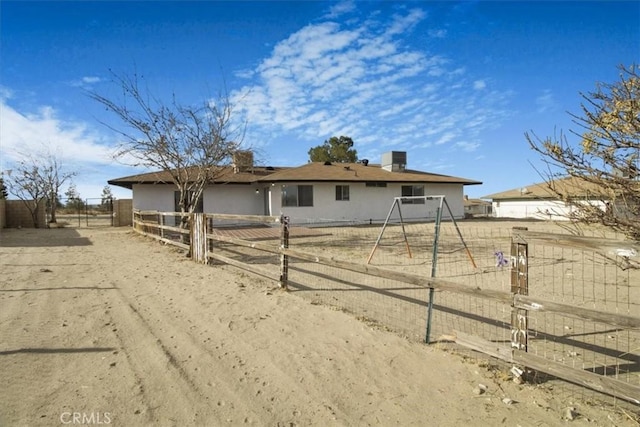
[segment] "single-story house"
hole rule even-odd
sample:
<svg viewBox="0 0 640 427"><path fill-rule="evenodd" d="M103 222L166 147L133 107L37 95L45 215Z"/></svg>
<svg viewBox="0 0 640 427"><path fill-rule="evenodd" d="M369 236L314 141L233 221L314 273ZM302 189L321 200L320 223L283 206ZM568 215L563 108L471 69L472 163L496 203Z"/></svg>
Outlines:
<svg viewBox="0 0 640 427"><path fill-rule="evenodd" d="M491 216L492 208L492 203L482 199L470 198L465 194L463 202L465 217L486 217Z"/></svg>
<svg viewBox="0 0 640 427"><path fill-rule="evenodd" d="M575 210L574 203L588 203L600 206L603 210L607 208L607 203L599 193L595 186L575 177L569 177L555 180L552 184L563 193L571 196L573 204L568 204L561 200L550 190L547 182L538 183L485 196L481 199L491 199L493 216L499 218L524 218L554 220L570 220Z"/></svg>
<svg viewBox="0 0 640 427"><path fill-rule="evenodd" d="M444 195L455 218L464 218L463 187L467 185L478 185L482 182L456 177L406 169L406 152L393 152L383 154L382 164L376 165L364 160L354 163L311 162L297 167L254 166L251 154L243 153L242 160L216 170L214 181L203 192L202 211L213 213L268 215L288 215L292 222L305 221L309 219L343 221L380 221L386 218L395 197L410 196ZM179 211L177 204L177 192L168 171L146 173L110 180L109 184L131 189L133 193L133 209L154 210L170 212ZM435 219L435 203L426 203L421 200L404 200L402 204L402 216L407 220L427 218Z"/></svg>

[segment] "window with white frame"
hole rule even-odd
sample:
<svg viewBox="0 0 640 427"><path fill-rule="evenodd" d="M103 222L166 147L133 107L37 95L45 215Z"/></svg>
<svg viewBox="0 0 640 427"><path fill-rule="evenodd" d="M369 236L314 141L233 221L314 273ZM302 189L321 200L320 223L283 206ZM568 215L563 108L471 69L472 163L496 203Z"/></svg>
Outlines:
<svg viewBox="0 0 640 427"><path fill-rule="evenodd" d="M402 197L424 196L424 185L402 185ZM424 204L426 200L422 199L402 199L402 204Z"/></svg>
<svg viewBox="0 0 640 427"><path fill-rule="evenodd" d="M336 185L336 201L349 201L349 186L347 185Z"/></svg>
<svg viewBox="0 0 640 427"><path fill-rule="evenodd" d="M282 207L298 207L313 206L313 185L282 185Z"/></svg>

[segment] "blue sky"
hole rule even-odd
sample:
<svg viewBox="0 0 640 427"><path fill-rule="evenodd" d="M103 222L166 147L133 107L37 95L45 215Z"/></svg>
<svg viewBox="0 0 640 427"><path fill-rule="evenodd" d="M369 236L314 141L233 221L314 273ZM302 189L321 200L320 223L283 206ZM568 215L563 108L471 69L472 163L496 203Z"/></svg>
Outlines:
<svg viewBox="0 0 640 427"><path fill-rule="evenodd" d="M165 99L174 93L182 104L196 104L227 89L235 105L238 118L246 119L249 127L244 141L257 149L263 165L294 166L308 161L308 150L332 136L352 136L359 156L377 164L385 151L407 151L409 168L483 181L484 185L465 187L472 198L541 181L533 166L542 167L539 158L529 148L523 134L531 130L542 137L575 127L566 111L580 113L580 93L593 90L596 82L615 82L618 78L617 66L640 61L640 2L554 2L354 1L338 2L166 2L23 2L1 1L0 10L0 169L9 170L18 153L33 152L49 147L79 174L74 180L82 197L98 197L107 180L143 171L114 162L110 156L119 138L100 122L114 119L86 95L86 89L115 97L118 88L111 83L110 70L123 75L139 74L153 94ZM112 187L117 197L130 197L128 190Z"/></svg>

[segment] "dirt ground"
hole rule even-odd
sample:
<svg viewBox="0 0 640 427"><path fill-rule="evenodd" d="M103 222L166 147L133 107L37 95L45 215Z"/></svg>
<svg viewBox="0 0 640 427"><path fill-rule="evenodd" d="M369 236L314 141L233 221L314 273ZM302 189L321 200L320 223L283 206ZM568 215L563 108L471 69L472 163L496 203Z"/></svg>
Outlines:
<svg viewBox="0 0 640 427"><path fill-rule="evenodd" d="M635 426L639 423L623 410L575 401L561 401L547 387L515 384L508 375L485 363L469 360L437 346L419 344L362 322L350 315L277 289L275 284L231 267L196 265L180 251L134 234L128 229L101 228L0 231L0 426L104 425L125 426L253 425L264 426L425 426L550 425ZM565 419L569 407L573 408L574 420Z"/></svg>

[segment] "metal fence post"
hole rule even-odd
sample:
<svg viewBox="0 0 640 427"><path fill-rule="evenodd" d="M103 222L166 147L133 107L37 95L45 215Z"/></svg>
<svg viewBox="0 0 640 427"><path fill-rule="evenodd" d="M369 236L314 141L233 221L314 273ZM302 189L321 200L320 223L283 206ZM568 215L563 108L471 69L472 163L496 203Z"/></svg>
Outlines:
<svg viewBox="0 0 640 427"><path fill-rule="evenodd" d="M280 259L280 273L279 286L284 289L287 289L288 279L288 270L289 256L281 252ZM289 217L287 216L281 215L280 220L281 224L280 247L281 249L285 249L289 248Z"/></svg>
<svg viewBox="0 0 640 427"><path fill-rule="evenodd" d="M528 295L528 244L522 237L518 235L518 230L527 230L527 227L513 227L512 232L510 260L511 258L511 293L514 298L517 295ZM511 348L527 352L528 338L528 310L515 308L515 298L511 305Z"/></svg>
<svg viewBox="0 0 640 427"><path fill-rule="evenodd" d="M440 198L440 204L436 211L434 238L432 250L432 262L431 277L434 278L436 277L438 255L438 248L440 233L440 228L442 213L442 204L443 198ZM429 287L429 298L427 308L427 320L425 342L426 344L430 344L431 340L432 320L435 292L433 287Z"/></svg>

